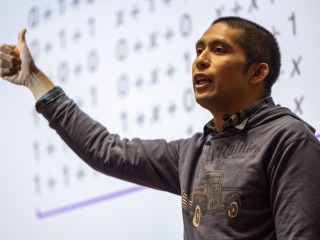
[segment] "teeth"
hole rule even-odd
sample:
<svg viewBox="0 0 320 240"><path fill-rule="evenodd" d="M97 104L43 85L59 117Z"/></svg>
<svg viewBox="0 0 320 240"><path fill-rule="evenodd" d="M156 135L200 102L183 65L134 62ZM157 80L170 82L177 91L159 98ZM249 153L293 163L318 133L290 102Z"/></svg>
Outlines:
<svg viewBox="0 0 320 240"><path fill-rule="evenodd" d="M202 77L200 77L196 80L197 84L201 84L199 85L204 84L210 82L210 80L206 78Z"/></svg>
<svg viewBox="0 0 320 240"><path fill-rule="evenodd" d="M197 83L198 84L200 85L205 84L211 82L209 80L205 79L200 79L202 80L198 80Z"/></svg>
<svg viewBox="0 0 320 240"><path fill-rule="evenodd" d="M197 85L203 85L209 83L210 83L213 81L206 76L204 75L199 75L195 77L195 81Z"/></svg>

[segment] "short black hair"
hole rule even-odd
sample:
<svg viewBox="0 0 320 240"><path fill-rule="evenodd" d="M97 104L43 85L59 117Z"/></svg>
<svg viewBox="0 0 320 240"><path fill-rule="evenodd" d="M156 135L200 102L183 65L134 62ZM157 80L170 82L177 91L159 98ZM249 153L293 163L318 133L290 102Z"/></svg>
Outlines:
<svg viewBox="0 0 320 240"><path fill-rule="evenodd" d="M244 69L246 73L252 63L259 63L263 62L268 64L269 68L269 73L266 77L264 81L264 86L267 94L271 94L271 89L273 85L276 81L280 73L281 61L281 55L280 51L279 46L276 39L273 34L263 27L258 24L248 20L235 16L230 16L226 17L222 17L215 20L211 25L221 22L232 28L238 29L242 31L242 33L236 40L245 53L247 59L247 63Z"/></svg>

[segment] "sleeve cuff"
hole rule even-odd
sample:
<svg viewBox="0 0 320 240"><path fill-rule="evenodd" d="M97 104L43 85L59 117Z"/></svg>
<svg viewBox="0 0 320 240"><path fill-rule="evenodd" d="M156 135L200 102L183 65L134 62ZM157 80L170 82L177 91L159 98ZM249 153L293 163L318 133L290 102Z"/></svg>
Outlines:
<svg viewBox="0 0 320 240"><path fill-rule="evenodd" d="M55 86L42 96L36 103L36 109L39 109L43 107L47 104L53 101L61 96L65 94L63 90L60 87L56 86Z"/></svg>

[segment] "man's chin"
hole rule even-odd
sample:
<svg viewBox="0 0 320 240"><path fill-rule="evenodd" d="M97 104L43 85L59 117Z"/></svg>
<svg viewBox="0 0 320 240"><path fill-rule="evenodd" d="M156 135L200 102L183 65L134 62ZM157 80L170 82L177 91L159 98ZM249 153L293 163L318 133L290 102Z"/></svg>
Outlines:
<svg viewBox="0 0 320 240"><path fill-rule="evenodd" d="M196 102L202 107L209 110L211 109L214 103L213 99L208 97L209 96L197 96L196 94L195 98Z"/></svg>

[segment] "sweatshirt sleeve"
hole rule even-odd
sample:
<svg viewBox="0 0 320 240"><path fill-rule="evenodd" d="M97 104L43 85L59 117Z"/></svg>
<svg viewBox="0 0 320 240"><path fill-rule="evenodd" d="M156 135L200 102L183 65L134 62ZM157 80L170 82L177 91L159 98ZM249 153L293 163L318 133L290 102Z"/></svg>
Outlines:
<svg viewBox="0 0 320 240"><path fill-rule="evenodd" d="M296 139L290 142L286 145L278 156L271 169L270 176L271 205L273 210L273 216L275 224L277 236L278 240L309 239L319 239L320 233L320 190L319 186L320 182L320 148L319 141L315 138L307 138Z"/></svg>
<svg viewBox="0 0 320 240"><path fill-rule="evenodd" d="M36 104L37 111L43 115L49 122L50 127L54 129L73 151L90 166L96 170L110 176L145 186L169 192L180 195L180 186L178 170L178 153L174 142L168 142L162 139L154 140L142 140L137 138L132 140L122 139L116 134L111 134L106 128L79 109L77 105L64 94L57 94L51 99L47 96Z"/></svg>

